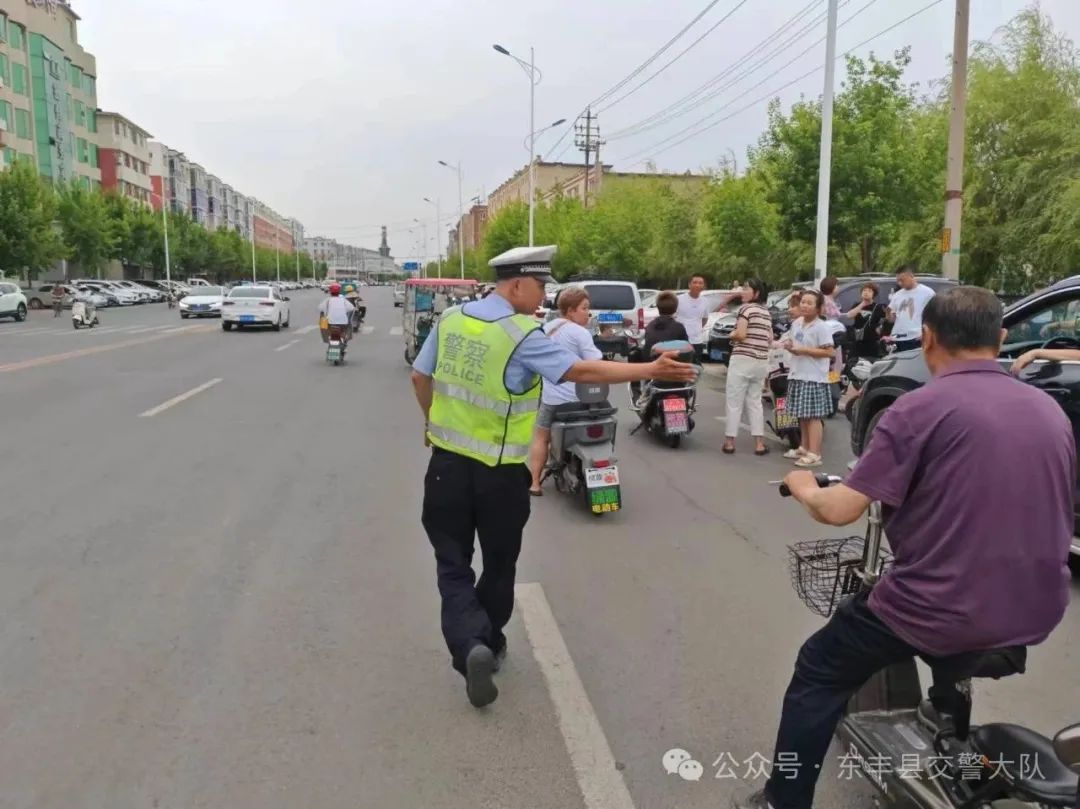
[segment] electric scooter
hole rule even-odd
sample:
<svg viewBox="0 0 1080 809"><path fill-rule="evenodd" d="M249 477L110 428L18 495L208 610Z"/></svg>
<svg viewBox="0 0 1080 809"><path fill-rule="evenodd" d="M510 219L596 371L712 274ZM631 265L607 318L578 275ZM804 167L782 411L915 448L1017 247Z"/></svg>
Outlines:
<svg viewBox="0 0 1080 809"><path fill-rule="evenodd" d="M614 447L617 424L615 416L618 410L608 402L609 385L603 384L578 383L575 388L579 401L556 406L550 431L549 459L542 480L552 477L557 491L582 496L586 507L596 516L619 511L622 505L619 475Z"/></svg>
<svg viewBox="0 0 1080 809"><path fill-rule="evenodd" d="M693 415L696 410L696 380L689 384L652 380L644 383L629 383L630 407L639 416L640 422L631 432L631 436L643 427L649 432L660 437L671 448L679 447L683 436L691 432L695 425ZM693 345L685 341L658 342L651 350L654 357L667 351L678 351L677 361L689 363L695 362Z"/></svg>
<svg viewBox="0 0 1080 809"><path fill-rule="evenodd" d="M91 328L99 324L95 306L91 303L80 300L75 300L72 305L72 319L73 327L77 330L83 326Z"/></svg>
<svg viewBox="0 0 1080 809"><path fill-rule="evenodd" d="M1080 807L1080 723L1062 729L1052 740L1019 725L1000 723L971 726L971 678L999 678L1026 671L1026 647L1019 646L935 658L919 655L933 672L934 685L924 700L914 657L881 671L853 696L835 734L848 761L857 766L877 792L880 803L911 809L1020 809L1026 807ZM884 545L881 504L871 503L866 536L801 542L790 547L791 580L799 597L813 612L828 617L843 599L870 590L887 571L892 557ZM823 488L841 482L839 477L816 475L818 485ZM780 494L788 497L791 491L781 483Z"/></svg>

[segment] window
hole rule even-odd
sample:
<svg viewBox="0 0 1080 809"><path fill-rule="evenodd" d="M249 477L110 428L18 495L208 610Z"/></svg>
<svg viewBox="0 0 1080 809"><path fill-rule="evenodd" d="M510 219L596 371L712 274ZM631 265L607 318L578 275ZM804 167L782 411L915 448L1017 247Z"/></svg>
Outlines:
<svg viewBox="0 0 1080 809"><path fill-rule="evenodd" d="M9 167L14 164L16 157L15 151L11 148L3 148L3 161L4 165Z"/></svg>
<svg viewBox="0 0 1080 809"><path fill-rule="evenodd" d="M0 54L0 80L6 85L10 85L10 73L9 62L7 56L1 53Z"/></svg>
<svg viewBox="0 0 1080 809"><path fill-rule="evenodd" d="M71 63L70 68L69 83L74 87L81 88L81 69L77 66Z"/></svg>
<svg viewBox="0 0 1080 809"><path fill-rule="evenodd" d="M96 117L96 113L92 108L87 108L87 126L91 133L98 133Z"/></svg>
<svg viewBox="0 0 1080 809"><path fill-rule="evenodd" d="M30 112L26 110L15 108L15 132L17 138L31 138L30 125Z"/></svg>
<svg viewBox="0 0 1080 809"><path fill-rule="evenodd" d="M636 298L633 287L628 284L586 284L585 288L589 295L592 308L596 310L630 310L636 308Z"/></svg>
<svg viewBox="0 0 1080 809"><path fill-rule="evenodd" d="M13 90L16 94L29 95L28 76L25 65L17 62L12 62L12 86Z"/></svg>
<svg viewBox="0 0 1080 809"><path fill-rule="evenodd" d="M0 42L3 42L7 40L7 15L1 12L0 13Z"/></svg>
<svg viewBox="0 0 1080 809"><path fill-rule="evenodd" d="M8 25L8 40L12 48L17 51L23 51L25 48L25 30L19 23L10 22Z"/></svg>
<svg viewBox="0 0 1080 809"><path fill-rule="evenodd" d="M118 136L119 136L120 132L120 125L118 121L114 119L114 134Z"/></svg>
<svg viewBox="0 0 1080 809"><path fill-rule="evenodd" d="M88 145L88 141L82 138L78 138L76 142L77 158L79 162L85 164L89 162Z"/></svg>
<svg viewBox="0 0 1080 809"><path fill-rule="evenodd" d="M14 123L13 118L12 105L8 102L0 100L0 119L10 131Z"/></svg>
<svg viewBox="0 0 1080 809"><path fill-rule="evenodd" d="M69 18L70 35L72 42L77 44L77 27L74 18Z"/></svg>
<svg viewBox="0 0 1080 809"><path fill-rule="evenodd" d="M86 107L81 102L76 100L75 103L75 122L80 125L85 127L86 123Z"/></svg>
<svg viewBox="0 0 1080 809"><path fill-rule="evenodd" d="M94 99L96 95L96 79L92 76L88 75L84 76L83 89L85 94Z"/></svg>
<svg viewBox="0 0 1080 809"><path fill-rule="evenodd" d="M1080 299L1074 297L1070 299L1059 299L1038 309L1010 327L1004 342L1008 344L1021 343L1041 343L1054 337L1080 338Z"/></svg>
<svg viewBox="0 0 1080 809"><path fill-rule="evenodd" d="M90 159L90 165L94 168L100 168L99 159L98 147L91 143L89 147Z"/></svg>

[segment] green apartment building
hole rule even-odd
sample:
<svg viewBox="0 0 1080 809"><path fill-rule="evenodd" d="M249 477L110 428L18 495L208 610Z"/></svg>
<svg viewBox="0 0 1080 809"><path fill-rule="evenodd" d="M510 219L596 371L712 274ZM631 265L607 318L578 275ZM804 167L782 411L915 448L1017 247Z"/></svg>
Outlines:
<svg viewBox="0 0 1080 809"><path fill-rule="evenodd" d="M0 167L7 167L17 160L31 161L44 176L57 183L77 181L88 187L100 187L101 175L98 162L96 60L78 44L78 15L62 0L0 0Z"/></svg>

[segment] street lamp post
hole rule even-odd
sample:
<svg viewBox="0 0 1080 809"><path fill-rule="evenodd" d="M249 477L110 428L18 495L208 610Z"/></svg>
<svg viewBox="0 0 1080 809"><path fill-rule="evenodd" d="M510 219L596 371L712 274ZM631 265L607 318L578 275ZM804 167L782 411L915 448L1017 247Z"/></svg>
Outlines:
<svg viewBox="0 0 1080 809"><path fill-rule="evenodd" d="M278 226L275 224L275 241L276 263L277 282L280 284L281 279L280 270L280 257L279 234Z"/></svg>
<svg viewBox="0 0 1080 809"><path fill-rule="evenodd" d="M436 215L434 231L436 240L437 268L438 278L442 278L441 271L442 267L441 262L441 242L438 236L441 217L439 202L438 198L433 202L430 198L424 197L424 201L435 206L436 211Z"/></svg>
<svg viewBox="0 0 1080 809"><path fill-rule="evenodd" d="M423 271L422 277L426 277L426 267L427 251L429 243L426 226L426 222L422 222L418 219L414 218L414 222L421 226L423 243L422 255L421 259Z"/></svg>
<svg viewBox="0 0 1080 809"><path fill-rule="evenodd" d="M438 160L439 164L445 167L449 168L457 173L458 181L459 211L458 236L458 248L460 263L460 278L464 280L465 274L464 247L462 230L464 213L463 208L463 204L462 185L463 181L461 164L454 165L442 160Z"/></svg>
<svg viewBox="0 0 1080 809"><path fill-rule="evenodd" d="M255 238L255 231L254 212L252 210L250 235L251 239L252 271L252 279L253 285L257 283L256 245Z"/></svg>
<svg viewBox="0 0 1080 809"><path fill-rule="evenodd" d="M530 58L528 63L511 53L500 45L496 44L492 47L499 53L512 58L525 72L530 82L529 154L529 247L534 245L535 201L535 137L537 133L535 127L535 89L542 79L542 73L536 68L534 49L530 46Z"/></svg>

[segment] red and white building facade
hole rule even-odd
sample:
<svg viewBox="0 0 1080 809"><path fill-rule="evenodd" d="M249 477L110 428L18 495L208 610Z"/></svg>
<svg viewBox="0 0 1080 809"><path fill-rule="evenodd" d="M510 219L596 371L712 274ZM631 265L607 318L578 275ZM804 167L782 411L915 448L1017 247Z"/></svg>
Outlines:
<svg viewBox="0 0 1080 809"><path fill-rule="evenodd" d="M118 113L97 111L99 146L99 160L103 190L115 192L147 206L160 207L160 201L154 202L154 193L160 194L160 187L155 191L152 177L150 135L147 131Z"/></svg>

